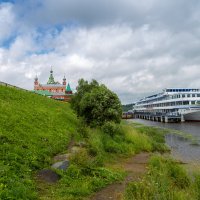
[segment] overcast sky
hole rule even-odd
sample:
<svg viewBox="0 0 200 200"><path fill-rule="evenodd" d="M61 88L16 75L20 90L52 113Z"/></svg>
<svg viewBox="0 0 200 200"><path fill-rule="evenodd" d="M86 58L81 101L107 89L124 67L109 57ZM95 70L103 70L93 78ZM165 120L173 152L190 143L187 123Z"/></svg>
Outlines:
<svg viewBox="0 0 200 200"><path fill-rule="evenodd" d="M132 102L138 98L154 92L160 92L163 88L172 87L185 87L200 88L200 0L194 0L83 0L20 0L4 1L0 0L0 80L9 83L28 89L33 89L33 83L35 75L37 74L41 83L46 83L48 79L51 66L53 66L55 80L61 82L64 74L74 90L76 87L78 79L83 78L88 80L95 79L102 83L106 84L109 88L118 94L123 104Z"/></svg>

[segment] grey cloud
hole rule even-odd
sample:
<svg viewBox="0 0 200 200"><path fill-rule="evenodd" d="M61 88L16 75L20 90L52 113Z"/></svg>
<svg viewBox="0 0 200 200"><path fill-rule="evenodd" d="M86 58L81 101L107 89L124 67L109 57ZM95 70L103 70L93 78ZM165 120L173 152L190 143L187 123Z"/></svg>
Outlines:
<svg viewBox="0 0 200 200"><path fill-rule="evenodd" d="M150 24L156 28L171 29L176 32L180 30L194 29L194 25L199 25L199 12L200 4L198 0L175 0L177 1L169 0L148 0L144 1L128 0L90 0L51 0L34 0L29 1L23 1L23 5L20 0L16 7L16 11L24 18L20 18L27 23L33 23L35 26L40 25L40 26L56 24L69 24L75 22L81 25L86 26L109 25L115 23L125 23L130 24L134 27L139 27L143 24Z"/></svg>
<svg viewBox="0 0 200 200"><path fill-rule="evenodd" d="M49 74L50 66L53 65L56 80L61 81L64 74L66 74L68 80L74 89L79 78L92 79L94 78L105 84L119 95L123 103L128 103L132 102L136 99L167 87L200 87L200 81L199 77L200 71L200 58L199 54L200 50L200 41L199 12L200 4L195 0L188 1L184 0L171 1L161 0L134 1L130 0L109 1L103 0L95 1L89 0L83 1L73 0L75 1L60 0L56 1L50 0L38 1L40 0L31 0L15 5L14 14L15 18L14 21L21 19L20 23L20 33L8 49L0 48L0 79L29 89L33 89L33 78L37 72L40 82L46 82ZM60 30L53 25L64 24ZM42 32L38 27L45 28ZM72 21L77 21L74 26Z"/></svg>
<svg viewBox="0 0 200 200"><path fill-rule="evenodd" d="M0 46L3 41L4 43L4 40L9 39L9 38L12 34L13 30L15 30L16 26L15 21L15 15L13 9L13 5L9 3L4 3L0 4Z"/></svg>

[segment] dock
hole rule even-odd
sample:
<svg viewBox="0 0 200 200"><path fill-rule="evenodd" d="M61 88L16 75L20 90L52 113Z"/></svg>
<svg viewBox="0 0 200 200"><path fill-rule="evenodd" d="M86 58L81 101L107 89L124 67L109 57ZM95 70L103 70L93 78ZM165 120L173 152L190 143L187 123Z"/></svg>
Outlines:
<svg viewBox="0 0 200 200"><path fill-rule="evenodd" d="M180 122L184 122L185 120L184 121L184 116L179 114L163 113L151 113L138 112L134 113L134 118L149 120L154 121L168 123Z"/></svg>

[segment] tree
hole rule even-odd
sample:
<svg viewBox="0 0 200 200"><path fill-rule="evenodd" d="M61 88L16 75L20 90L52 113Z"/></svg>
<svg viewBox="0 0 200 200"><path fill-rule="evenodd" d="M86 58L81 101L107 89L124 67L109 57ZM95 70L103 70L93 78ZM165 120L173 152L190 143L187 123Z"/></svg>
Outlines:
<svg viewBox="0 0 200 200"><path fill-rule="evenodd" d="M82 79L81 79L77 88L77 91L75 95L72 100L72 106L75 110L77 112L78 116L80 116L84 119L86 123L92 126L102 125L106 122L108 121L112 121L116 123L119 123L121 118L122 109L121 107L121 103L118 97L115 93L111 91L104 85L99 85L99 83L95 80L94 80L90 83Z"/></svg>
<svg viewBox="0 0 200 200"><path fill-rule="evenodd" d="M85 79L81 79L78 81L78 85L76 89L77 91L74 95L74 96L71 101L72 108L76 111L78 116L80 116L80 102L82 98L83 98L86 93L90 93L92 89L99 86L98 82L96 80L92 80L92 81L89 85L88 81L83 80Z"/></svg>

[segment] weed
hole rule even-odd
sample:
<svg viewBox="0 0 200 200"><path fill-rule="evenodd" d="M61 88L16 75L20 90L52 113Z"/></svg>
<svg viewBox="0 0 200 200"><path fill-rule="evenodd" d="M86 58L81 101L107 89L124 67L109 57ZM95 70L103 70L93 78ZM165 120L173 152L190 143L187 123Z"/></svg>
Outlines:
<svg viewBox="0 0 200 200"><path fill-rule="evenodd" d="M154 156L150 159L149 166L149 170L145 177L139 182L133 182L129 184L126 190L125 197L126 200L138 200L142 199L147 200L155 200L153 199L162 200L164 199L169 200L176 200L197 199L193 196L198 196L199 187L197 178L195 184L196 192L191 193L192 187L191 182L184 168L171 159L167 158L164 158L160 156Z"/></svg>
<svg viewBox="0 0 200 200"><path fill-rule="evenodd" d="M195 196L197 200L200 200L200 174L196 174L195 177L194 188L195 192Z"/></svg>

